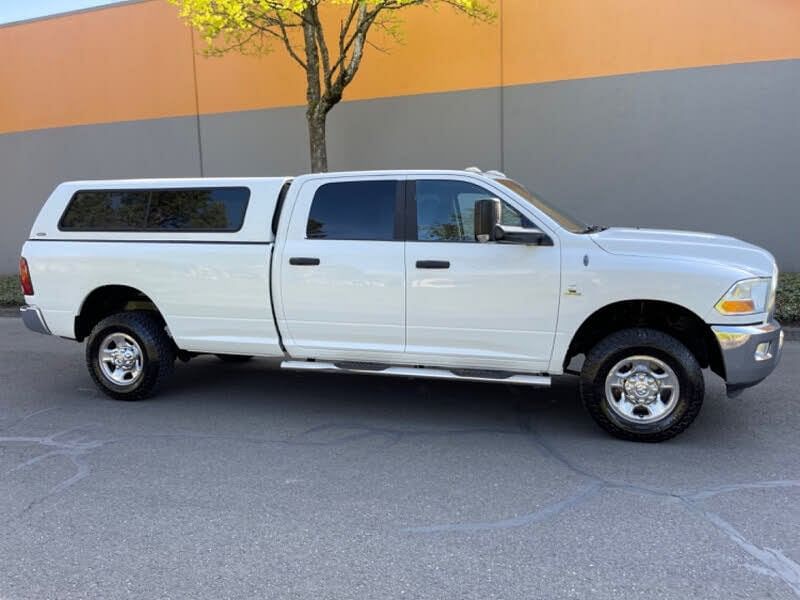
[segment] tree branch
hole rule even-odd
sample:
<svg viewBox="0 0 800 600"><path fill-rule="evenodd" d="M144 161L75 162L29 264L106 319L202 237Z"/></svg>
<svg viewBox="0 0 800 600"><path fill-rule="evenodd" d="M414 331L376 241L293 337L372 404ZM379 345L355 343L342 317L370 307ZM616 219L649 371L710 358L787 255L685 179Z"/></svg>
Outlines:
<svg viewBox="0 0 800 600"><path fill-rule="evenodd" d="M364 38L372 21L368 20L369 15L374 14L376 18L381 9L381 4L370 12L367 11L366 4L358 0L352 0L351 9L347 25L347 30L343 28L340 34L340 54L336 62L333 66L332 71L339 69L343 72L343 66L347 59L348 53L363 30ZM347 32L356 14L358 14L358 19L355 30L346 42L345 41Z"/></svg>
<svg viewBox="0 0 800 600"><path fill-rule="evenodd" d="M204 53L212 56L224 54L232 50L237 50L240 52L245 53L247 45L257 36L263 35L263 31L256 30L248 36L235 43L220 48L214 47L205 48Z"/></svg>
<svg viewBox="0 0 800 600"><path fill-rule="evenodd" d="M278 23L281 33L279 37L283 40L285 48L291 57L305 70L307 70L308 66L299 56L294 49L289 38L287 30L287 26L279 12L277 18Z"/></svg>
<svg viewBox="0 0 800 600"><path fill-rule="evenodd" d="M309 8L314 25L316 42L322 61L322 67L326 89L331 88L331 68L328 47L325 38L323 27L319 17L318 8L316 4L312 4Z"/></svg>

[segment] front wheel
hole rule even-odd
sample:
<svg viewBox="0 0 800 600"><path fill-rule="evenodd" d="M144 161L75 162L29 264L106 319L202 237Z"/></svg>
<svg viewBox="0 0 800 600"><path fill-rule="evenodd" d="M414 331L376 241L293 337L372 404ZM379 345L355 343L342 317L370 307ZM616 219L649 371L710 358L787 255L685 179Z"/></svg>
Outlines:
<svg viewBox="0 0 800 600"><path fill-rule="evenodd" d="M89 372L97 386L110 397L121 400L140 400L153 395L157 389L172 373L176 354L173 344L166 332L163 323L151 313L144 311L131 311L114 314L100 321L93 329L86 344L86 361Z"/></svg>
<svg viewBox="0 0 800 600"><path fill-rule="evenodd" d="M632 328L615 332L599 342L588 352L581 372L580 389L584 406L596 422L609 433L622 439L645 442L660 442L678 435L692 423L700 411L704 395L704 382L701 369L694 355L678 340L663 332L645 328Z"/></svg>

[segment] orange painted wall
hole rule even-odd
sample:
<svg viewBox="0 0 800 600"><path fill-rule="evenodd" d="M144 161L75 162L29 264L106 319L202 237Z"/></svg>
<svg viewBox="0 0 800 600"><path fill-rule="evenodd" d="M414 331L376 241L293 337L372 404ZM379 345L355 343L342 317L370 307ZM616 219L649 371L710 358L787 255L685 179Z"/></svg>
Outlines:
<svg viewBox="0 0 800 600"><path fill-rule="evenodd" d="M351 100L561 80L635 72L767 60L800 58L800 3L796 0L671 0L667 3L631 0L495 0L502 17L494 25L476 24L446 9L413 8L405 13L405 44L392 46L388 55L369 48L361 71L344 98ZM140 2L0 28L0 133L73 125L188 115L213 113L304 104L303 72L279 50L267 57L230 56L212 59L193 55L191 33L176 17L176 9L162 0Z"/></svg>
<svg viewBox="0 0 800 600"><path fill-rule="evenodd" d="M90 123L152 118L193 113L195 109L194 81L190 33L174 16L174 9L159 1L136 4L64 16L0 28L0 94L0 132L16 131Z"/></svg>
<svg viewBox="0 0 800 600"><path fill-rule="evenodd" d="M800 1L790 0L505 0L504 59L504 83L508 85L680 68L794 58L800 58Z"/></svg>

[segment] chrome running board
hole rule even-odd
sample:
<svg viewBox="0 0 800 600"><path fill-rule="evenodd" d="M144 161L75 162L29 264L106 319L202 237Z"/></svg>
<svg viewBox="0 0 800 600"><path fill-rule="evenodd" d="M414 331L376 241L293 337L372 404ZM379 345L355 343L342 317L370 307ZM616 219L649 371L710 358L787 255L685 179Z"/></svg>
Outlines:
<svg viewBox="0 0 800 600"><path fill-rule="evenodd" d="M287 360L281 363L281 369L341 373L365 374L452 380L461 381L474 381L536 386L550 386L552 379L548 376L512 373L501 371L495 371L460 369L451 370L438 368L373 365L356 363L352 366L346 366L342 363L336 364L331 362L313 361Z"/></svg>

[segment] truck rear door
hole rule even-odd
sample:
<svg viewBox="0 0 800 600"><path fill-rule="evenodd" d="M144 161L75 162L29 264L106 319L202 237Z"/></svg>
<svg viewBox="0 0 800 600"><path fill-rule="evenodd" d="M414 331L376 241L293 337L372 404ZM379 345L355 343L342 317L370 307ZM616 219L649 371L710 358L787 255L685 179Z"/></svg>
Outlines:
<svg viewBox="0 0 800 600"><path fill-rule="evenodd" d="M334 360L394 361L402 359L405 342L405 266L402 224L403 204L402 182L396 176L314 178L301 182L293 203L286 204L291 213L281 226L272 275L276 316L286 349L295 358L316 358Z"/></svg>

